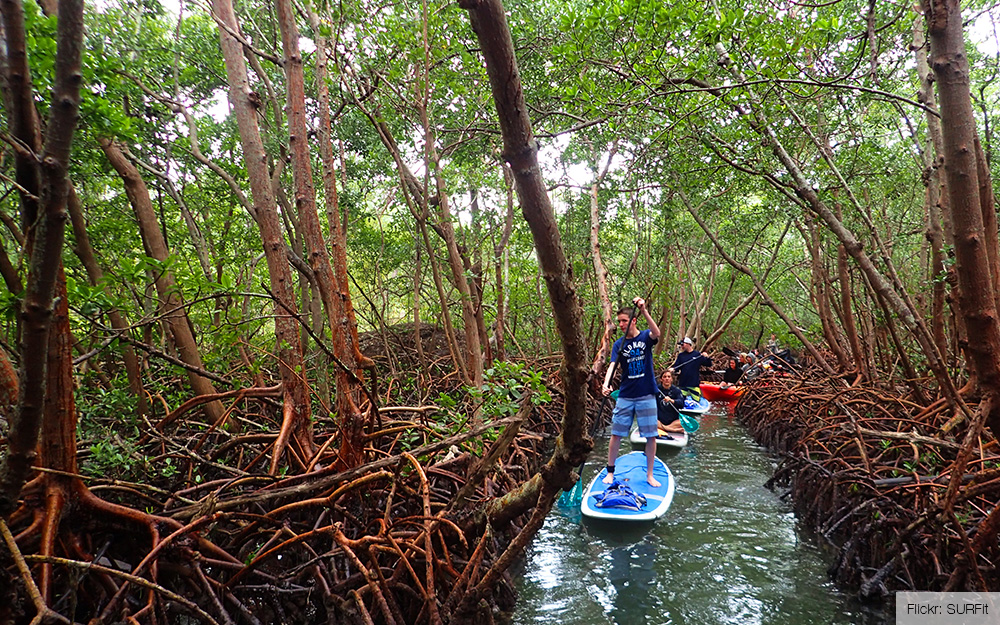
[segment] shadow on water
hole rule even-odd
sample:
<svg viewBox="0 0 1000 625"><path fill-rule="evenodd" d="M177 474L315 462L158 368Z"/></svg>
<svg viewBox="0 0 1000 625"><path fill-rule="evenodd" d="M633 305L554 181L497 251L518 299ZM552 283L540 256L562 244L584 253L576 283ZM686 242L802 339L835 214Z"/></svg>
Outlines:
<svg viewBox="0 0 1000 625"><path fill-rule="evenodd" d="M773 459L724 414L708 414L687 448L657 453L670 467L678 486L668 514L656 522L626 523L581 518L579 507L555 507L529 549L519 581L519 601L510 623L516 625L543 624L696 625L735 624L786 625L885 625L893 621L883 610L866 608L834 588L825 575L829 555L801 531L788 505L763 486L773 470ZM583 471L586 484L605 463L608 439L602 438Z"/></svg>

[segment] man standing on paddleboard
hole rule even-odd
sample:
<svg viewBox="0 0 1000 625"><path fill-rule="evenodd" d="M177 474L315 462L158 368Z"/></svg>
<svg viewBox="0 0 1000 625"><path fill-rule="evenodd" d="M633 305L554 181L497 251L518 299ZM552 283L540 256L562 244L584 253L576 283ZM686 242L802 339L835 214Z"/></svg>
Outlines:
<svg viewBox="0 0 1000 625"><path fill-rule="evenodd" d="M647 482L654 487L660 486L653 473L656 448L657 426L657 409L655 396L657 388L653 366L653 348L660 336L660 330L648 311L644 298L637 297L632 301L646 320L649 329L637 331L636 309L624 306L617 312L617 319L624 336L616 341L611 351L612 360L607 372L602 389L605 396L611 393L611 383L615 369L620 366L622 371L620 387L613 414L607 469L607 475L603 481L608 484L614 481L615 463L618 455L621 439L629 435L633 419L637 421L640 434L646 438L645 449L647 460Z"/></svg>
<svg viewBox="0 0 1000 625"><path fill-rule="evenodd" d="M690 337L685 337L678 344L680 349L672 366L676 376L676 383L687 395L697 398L701 397L700 386L700 367L711 367L713 363L711 359L694 349L694 342Z"/></svg>

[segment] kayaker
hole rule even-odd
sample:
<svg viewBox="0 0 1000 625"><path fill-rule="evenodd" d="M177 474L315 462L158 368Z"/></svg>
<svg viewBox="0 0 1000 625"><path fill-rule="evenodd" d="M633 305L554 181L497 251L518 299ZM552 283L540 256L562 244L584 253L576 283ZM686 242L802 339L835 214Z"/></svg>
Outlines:
<svg viewBox="0 0 1000 625"><path fill-rule="evenodd" d="M684 398L681 389L673 384L673 370L669 368L662 372L658 387L659 391L657 398L657 416L660 432L669 433L680 433L684 431L679 419L679 409L684 408Z"/></svg>
<svg viewBox="0 0 1000 625"><path fill-rule="evenodd" d="M743 372L743 370L740 366L736 358L730 358L728 361L727 366L723 374L723 382L719 385L721 389L725 389L735 385L738 383Z"/></svg>
<svg viewBox="0 0 1000 625"><path fill-rule="evenodd" d="M677 378L676 384L687 394L700 398L700 367L712 367L712 360L694 349L694 342L688 336L678 343L681 350L677 355L671 368L676 372Z"/></svg>
<svg viewBox="0 0 1000 625"><path fill-rule="evenodd" d="M622 307L617 314L617 319L624 336L615 342L611 351L612 364L608 369L602 388L603 395L610 395L613 371L619 367L622 371L619 391L612 417L612 424L606 476L603 481L608 484L614 481L615 464L618 454L621 438L629 435L634 417L637 422L640 434L646 439L645 452L647 459L647 482L655 488L661 485L654 475L657 429L656 382L653 366L653 348L660 336L660 330L648 311L644 298L636 297L632 302L642 314L648 326L646 330L638 331L633 307ZM622 361L616 365L620 354Z"/></svg>

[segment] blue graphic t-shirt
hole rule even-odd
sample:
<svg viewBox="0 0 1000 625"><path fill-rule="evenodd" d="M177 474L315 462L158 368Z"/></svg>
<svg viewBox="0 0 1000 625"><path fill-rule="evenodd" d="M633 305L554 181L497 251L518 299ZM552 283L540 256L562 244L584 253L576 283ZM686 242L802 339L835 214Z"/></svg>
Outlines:
<svg viewBox="0 0 1000 625"><path fill-rule="evenodd" d="M620 352L622 356L622 362L618 364L621 372L621 381L619 391L619 397L630 398L637 398L655 394L657 390L653 367L653 347L657 341L650 336L649 329L642 331L631 339L623 337L619 339L614 343L611 354L613 364L617 359ZM621 347L624 340L624 349Z"/></svg>

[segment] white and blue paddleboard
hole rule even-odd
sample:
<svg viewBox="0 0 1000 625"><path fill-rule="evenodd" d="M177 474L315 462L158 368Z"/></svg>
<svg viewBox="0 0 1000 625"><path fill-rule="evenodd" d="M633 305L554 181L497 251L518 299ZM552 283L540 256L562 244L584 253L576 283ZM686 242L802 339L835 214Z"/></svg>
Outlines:
<svg viewBox="0 0 1000 625"><path fill-rule="evenodd" d="M688 432L677 432L661 433L656 437L657 448L683 448L688 444L689 440ZM637 428L634 428L629 435L629 441L635 445L645 445L647 439L641 435Z"/></svg>
<svg viewBox="0 0 1000 625"><path fill-rule="evenodd" d="M711 403L703 397L697 397L685 396L685 407L677 410L681 413L695 417L699 417L707 413L710 408Z"/></svg>
<svg viewBox="0 0 1000 625"><path fill-rule="evenodd" d="M666 464L658 458L654 457L654 476L661 485L658 489L650 486L646 479L647 461L645 453L636 451L617 457L615 469L615 478L620 481L624 481L635 491L645 497L647 504L638 510L627 508L611 507L601 508L596 505L598 495L604 491L608 485L602 482L608 470L602 469L585 490L581 506L581 515L592 518L625 521L643 521L654 520L665 514L671 504L675 488L674 478Z"/></svg>

